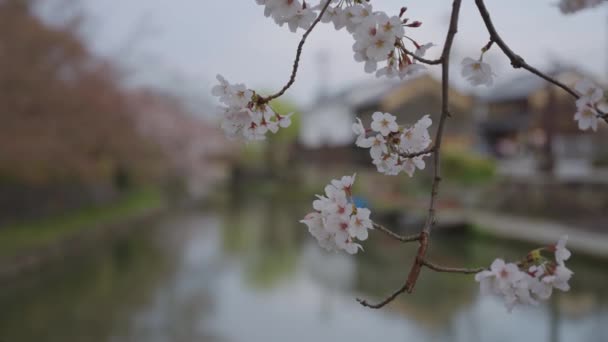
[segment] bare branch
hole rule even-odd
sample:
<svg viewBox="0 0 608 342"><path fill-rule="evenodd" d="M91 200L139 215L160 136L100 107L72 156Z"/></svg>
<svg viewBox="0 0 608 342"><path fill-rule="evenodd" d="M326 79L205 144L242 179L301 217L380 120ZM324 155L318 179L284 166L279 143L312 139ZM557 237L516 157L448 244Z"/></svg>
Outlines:
<svg viewBox="0 0 608 342"><path fill-rule="evenodd" d="M260 103L267 103L281 96L292 86L295 81L303 48L305 42L308 36L314 28L320 21L330 4L332 0L328 0L325 4L317 17L303 35L298 45L295 59L293 64L292 71L289 81L286 83L280 91L274 94L264 98L260 98Z"/></svg>
<svg viewBox="0 0 608 342"><path fill-rule="evenodd" d="M406 236L402 236L395 233L389 229L379 224L375 223L373 223L373 227L378 230L395 239L402 242L409 242L418 241L420 237L420 234L415 234Z"/></svg>
<svg viewBox="0 0 608 342"><path fill-rule="evenodd" d="M438 272L454 273L469 274L473 274L478 273L486 269L487 268L481 267L475 268L469 269L471 268L461 268L447 267L435 264L425 259L426 260L422 260L422 264L432 270Z"/></svg>
<svg viewBox="0 0 608 342"><path fill-rule="evenodd" d="M433 60L423 58L416 55L412 52L408 50L405 46L401 45L400 44L401 49L407 54L412 57L416 60L425 64L432 65L437 65L442 63L442 61L441 57L437 59Z"/></svg>
<svg viewBox="0 0 608 342"><path fill-rule="evenodd" d="M490 36L490 40L496 43L507 57L511 60L511 65L515 68L522 68L561 88L577 99L580 97L575 91L561 82L543 73L526 63L522 57L518 55L506 44L498 33L493 23L483 0L475 0L476 4Z"/></svg>

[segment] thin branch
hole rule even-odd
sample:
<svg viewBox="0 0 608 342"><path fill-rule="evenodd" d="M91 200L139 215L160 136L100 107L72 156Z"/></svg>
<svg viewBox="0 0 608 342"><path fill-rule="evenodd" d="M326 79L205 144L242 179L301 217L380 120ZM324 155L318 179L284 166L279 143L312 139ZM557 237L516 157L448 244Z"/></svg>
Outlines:
<svg viewBox="0 0 608 342"><path fill-rule="evenodd" d="M449 109L449 94L448 90L449 82L449 68L450 54L454 38L457 32L461 0L454 0L452 6L452 10L449 27L440 59L442 67L442 111L437 130L435 140L433 159L434 174L431 192L431 196L427 218L424 226L418 237L419 245L416 258L411 268L406 281L404 285L380 302L376 304L371 304L364 300L357 299L360 304L364 306L377 309L384 306L392 301L403 292L412 292L419 276L421 269L425 262L425 257L428 246L428 239L431 229L435 222L435 207L440 181L440 151L445 123L446 119L450 116Z"/></svg>
<svg viewBox="0 0 608 342"><path fill-rule="evenodd" d="M438 272L454 273L469 274L475 274L480 272L486 269L487 268L482 267L474 268L461 268L447 267L435 264L425 259L423 261L422 259L422 264L432 270Z"/></svg>
<svg viewBox="0 0 608 342"><path fill-rule="evenodd" d="M305 42L308 36L312 31L317 24L318 24L328 8L332 0L328 0L325 4L317 17L303 35L298 45L297 50L292 69L292 72L289 80L283 87L280 91L272 95L260 99L260 103L267 103L281 96L292 86L295 81L303 48Z"/></svg>
<svg viewBox="0 0 608 342"><path fill-rule="evenodd" d="M498 33L493 23L483 0L475 0L476 4L490 36L490 40L495 42L510 60L511 64L514 68L522 68L561 88L577 99L580 97L575 91L561 82L543 73L526 63L522 57L518 55L506 44Z"/></svg>
<svg viewBox="0 0 608 342"><path fill-rule="evenodd" d="M412 57L416 60L425 64L432 65L437 65L442 63L442 61L441 57L437 59L432 60L428 59L418 56L412 52L410 51L402 45L401 44L401 49L407 54Z"/></svg>
<svg viewBox="0 0 608 342"><path fill-rule="evenodd" d="M435 150L435 146L431 146L431 147L421 151L413 153L409 153L399 154L400 157L405 158L413 158L424 155L430 154L434 152Z"/></svg>
<svg viewBox="0 0 608 342"><path fill-rule="evenodd" d="M395 233L389 229L379 224L375 223L373 223L373 227L378 230L395 239L402 242L407 242L418 241L420 237L420 235L419 234L415 234L406 236L402 236Z"/></svg>
<svg viewBox="0 0 608 342"><path fill-rule="evenodd" d="M359 298L356 299L361 305L366 307L375 309L379 309L383 307L387 304L391 302L397 297L401 294L406 291L406 285L404 284L403 286L394 292L389 296L380 302L374 304L370 303L363 299Z"/></svg>

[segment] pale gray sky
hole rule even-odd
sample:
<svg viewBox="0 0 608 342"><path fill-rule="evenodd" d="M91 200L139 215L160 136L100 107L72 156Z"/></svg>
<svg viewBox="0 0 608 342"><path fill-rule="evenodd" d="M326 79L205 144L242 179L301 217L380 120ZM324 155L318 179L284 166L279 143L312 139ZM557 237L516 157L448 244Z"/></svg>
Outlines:
<svg viewBox="0 0 608 342"><path fill-rule="evenodd" d="M270 19L263 17L263 8L251 0L83 0L84 7L93 20L86 30L93 47L101 54L116 57L136 70L135 79L145 82L171 82L176 86L184 84L197 88L206 96L216 74L221 73L232 82L242 82L255 89L279 89L289 76L296 46L303 31L293 34L285 27L279 27ZM553 5L557 0L488 0L487 4L497 27L506 42L530 63L542 69L554 61L569 62L606 81L608 16L608 7L604 6L565 17ZM329 25L320 25L310 36L305 48L297 82L288 93L289 98L301 104L310 103L314 98L316 87L319 83L319 54L328 55L328 68L327 77L331 90L337 90L355 81L373 78L363 72L363 66L352 59L352 39L346 31L336 31ZM422 27L408 32L420 42L433 42L441 46L444 39L451 0L374 0L375 7L396 14L401 6L408 6L407 17L424 22ZM480 48L487 42L488 36L472 0L464 0L459 33L455 41L454 62L458 62L465 56L477 56ZM495 46L486 56L493 66L500 80L510 79L522 72L511 69L507 60ZM464 84L455 67L452 78L456 85ZM440 48L436 46L429 54L438 56Z"/></svg>

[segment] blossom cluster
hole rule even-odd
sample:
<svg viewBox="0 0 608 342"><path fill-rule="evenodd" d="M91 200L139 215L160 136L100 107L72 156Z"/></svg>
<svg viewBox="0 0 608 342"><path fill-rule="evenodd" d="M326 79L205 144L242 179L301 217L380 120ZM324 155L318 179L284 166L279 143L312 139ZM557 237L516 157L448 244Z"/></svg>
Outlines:
<svg viewBox="0 0 608 342"><path fill-rule="evenodd" d="M527 258L524 262L516 263L507 263L501 259L496 259L491 265L489 270L485 270L476 274L475 280L479 282L482 295L491 294L503 297L505 305L509 312L518 304L536 305L542 300L547 300L551 295L554 288L563 291L568 291L570 287L568 281L574 273L566 267L565 262L572 255L566 247L567 236L564 236L555 244L548 247L535 250L529 253ZM544 250L554 253L554 260L547 259L540 253Z"/></svg>
<svg viewBox="0 0 608 342"><path fill-rule="evenodd" d="M306 215L300 222L306 224L310 233L316 238L321 247L329 251L334 251L343 250L350 254L356 254L361 247L355 240L363 241L367 239L369 229L373 229L373 223L369 217L371 212L368 208L357 208L352 199L352 189L356 174L352 176L344 176L340 179L333 180L325 188L325 196L317 195L317 200L313 201L313 205L314 211Z"/></svg>
<svg viewBox="0 0 608 342"><path fill-rule="evenodd" d="M407 173L411 178L417 168L421 170L425 168L425 161L422 159L430 154L426 153L411 157L412 154L417 154L426 151L430 146L432 141L429 134L428 129L431 125L432 121L428 115L423 116L420 120L410 127L405 127L399 126L396 122L396 117L388 113L376 112L372 115L371 129L366 129L359 118L352 126L353 131L357 136L356 145L363 148L369 148L373 162L379 172L388 175L397 175L402 172Z"/></svg>
<svg viewBox="0 0 608 342"><path fill-rule="evenodd" d="M311 26L316 17L316 14L313 9L307 6L306 1L302 2L298 0L256 0L256 3L265 7L264 11L265 17L271 17L280 26L287 24L291 32L296 32L299 27L306 30Z"/></svg>
<svg viewBox="0 0 608 342"><path fill-rule="evenodd" d="M365 71L369 73L376 73L377 78L383 76L405 78L416 74L426 68L416 61L406 50L406 43L411 42L414 56L422 57L433 44L420 44L410 37L406 35L405 28L415 28L420 26L421 22L403 18L407 8L402 8L399 15L390 16L382 11L374 11L370 3L358 0L347 1L341 0L331 0L331 3L321 18L322 23L332 23L336 30L346 29L354 37L353 52L356 61L365 63ZM298 0L255 0L260 5L265 6L265 15L273 18L277 24L281 26L286 23L294 33L298 28L308 29L317 15L315 11L319 10L326 4L325 0L312 7ZM385 63L383 67L379 68L379 63Z"/></svg>
<svg viewBox="0 0 608 342"><path fill-rule="evenodd" d="M608 108L608 103L604 91L588 79L584 79L575 84L575 90L579 93L580 97L576 102L577 110L573 118L578 122L579 129L586 130L590 128L594 131L596 131L601 115L599 111L601 107L604 111Z"/></svg>
<svg viewBox="0 0 608 342"><path fill-rule="evenodd" d="M223 105L218 108L223 118L221 126L227 136L234 138L241 137L247 140L264 140L268 131L275 133L281 128L288 127L291 123L291 114L283 115L274 112L270 106L263 101L259 101L259 96L253 91L249 89L243 84L230 84L222 75L217 75L218 85L214 86L212 90L213 95L219 97L220 101Z"/></svg>

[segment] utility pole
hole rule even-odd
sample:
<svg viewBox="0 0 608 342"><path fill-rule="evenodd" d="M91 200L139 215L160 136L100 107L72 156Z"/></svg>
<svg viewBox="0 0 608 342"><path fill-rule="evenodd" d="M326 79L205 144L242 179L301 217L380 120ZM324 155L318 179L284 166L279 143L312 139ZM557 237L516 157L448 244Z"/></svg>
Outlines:
<svg viewBox="0 0 608 342"><path fill-rule="evenodd" d="M326 96L327 96L329 78L330 66L329 68L330 61L330 57L328 51L324 49L318 51L316 57L318 75L317 98L317 102Z"/></svg>

